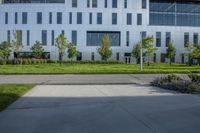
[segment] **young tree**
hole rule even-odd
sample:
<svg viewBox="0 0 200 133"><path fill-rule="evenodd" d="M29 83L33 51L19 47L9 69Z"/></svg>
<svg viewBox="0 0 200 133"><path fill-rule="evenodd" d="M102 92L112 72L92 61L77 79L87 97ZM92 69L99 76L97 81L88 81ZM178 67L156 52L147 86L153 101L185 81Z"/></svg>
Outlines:
<svg viewBox="0 0 200 133"><path fill-rule="evenodd" d="M198 61L199 66L200 64L200 46L198 45L196 45L194 50L193 53L193 57L197 59Z"/></svg>
<svg viewBox="0 0 200 133"><path fill-rule="evenodd" d="M72 62L72 59L78 55L78 52L75 45L71 43L70 43L67 48L68 48L67 53L68 51L68 58L71 59Z"/></svg>
<svg viewBox="0 0 200 133"><path fill-rule="evenodd" d="M54 45L58 48L59 54L59 60L62 61L64 55L68 46L70 43L67 39L68 38L64 38L66 37L62 34L60 34L56 39L56 45Z"/></svg>
<svg viewBox="0 0 200 133"><path fill-rule="evenodd" d="M0 46L0 57L5 60L7 60L9 58L11 50L11 46L9 42L5 41L1 43Z"/></svg>
<svg viewBox="0 0 200 133"><path fill-rule="evenodd" d="M140 54L141 46L140 42L138 43L137 44L133 46L132 55L132 56L136 58L138 64L140 61Z"/></svg>
<svg viewBox="0 0 200 133"><path fill-rule="evenodd" d="M101 46L102 47L98 48L98 53L101 55L102 59L102 60L107 61L109 57L110 58L112 54L112 49L110 47L110 39L108 34L107 34L103 36Z"/></svg>
<svg viewBox="0 0 200 133"><path fill-rule="evenodd" d="M147 37L142 40L143 41L142 45L143 44L144 51L144 55L146 55L148 64L149 67L150 65L150 57L152 57L156 51L157 49L154 45L154 43L153 45L154 40L153 36L149 37L151 36Z"/></svg>
<svg viewBox="0 0 200 133"><path fill-rule="evenodd" d="M42 57L42 55L44 52L44 50L41 43L38 41L34 42L36 43L31 47L32 54L34 58L38 58L38 59Z"/></svg>
<svg viewBox="0 0 200 133"><path fill-rule="evenodd" d="M185 54L188 58L188 63L190 67L192 64L193 57L193 53L195 49L194 45L192 44L188 44L186 48L186 53Z"/></svg>
<svg viewBox="0 0 200 133"><path fill-rule="evenodd" d="M170 66L172 62L172 58L174 58L176 54L176 48L174 47L172 42L169 42L166 52L166 59L167 57L170 61Z"/></svg>
<svg viewBox="0 0 200 133"><path fill-rule="evenodd" d="M18 58L19 53L23 47L22 40L22 34L21 30L16 30L14 31L13 32L14 40L12 40L12 46L14 53L14 58Z"/></svg>

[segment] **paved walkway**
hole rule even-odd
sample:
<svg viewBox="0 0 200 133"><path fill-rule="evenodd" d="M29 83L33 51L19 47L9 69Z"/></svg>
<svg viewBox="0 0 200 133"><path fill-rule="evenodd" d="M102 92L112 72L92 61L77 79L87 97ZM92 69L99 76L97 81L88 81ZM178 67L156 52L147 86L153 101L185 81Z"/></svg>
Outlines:
<svg viewBox="0 0 200 133"><path fill-rule="evenodd" d="M13 104L6 110L0 113L0 132L3 133L198 133L200 130L200 97L198 96L178 94L173 92L159 89L158 88L137 86L132 84L133 85L56 85L41 85L37 86L23 97Z"/></svg>
<svg viewBox="0 0 200 133"><path fill-rule="evenodd" d="M0 84L12 83L19 84L25 84L29 83L33 84L54 85L67 85L82 84L80 85L87 84L140 84L145 85L143 84L148 84L158 77L163 76L162 74L116 74L112 75L0 75ZM187 75L182 75L183 77Z"/></svg>

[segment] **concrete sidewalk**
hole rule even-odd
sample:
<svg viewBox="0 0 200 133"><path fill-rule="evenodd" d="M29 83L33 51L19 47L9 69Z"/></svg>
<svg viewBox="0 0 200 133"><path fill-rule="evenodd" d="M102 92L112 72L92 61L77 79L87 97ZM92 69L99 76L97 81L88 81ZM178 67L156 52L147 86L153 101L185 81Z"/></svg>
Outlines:
<svg viewBox="0 0 200 133"><path fill-rule="evenodd" d="M117 74L111 75L113 74L105 75L107 74L103 75L0 75L0 84L30 84L49 85L68 85L81 84L79 85L88 84L134 84L147 85L155 79L159 77L164 76L163 74ZM183 74L182 74L181 76L187 76Z"/></svg>
<svg viewBox="0 0 200 133"><path fill-rule="evenodd" d="M37 86L23 97L17 101L4 111L0 113L0 132L3 133L198 133L200 130L200 97L198 96L178 94L174 92L146 86L126 85L65 85L67 86L59 85L42 85Z"/></svg>

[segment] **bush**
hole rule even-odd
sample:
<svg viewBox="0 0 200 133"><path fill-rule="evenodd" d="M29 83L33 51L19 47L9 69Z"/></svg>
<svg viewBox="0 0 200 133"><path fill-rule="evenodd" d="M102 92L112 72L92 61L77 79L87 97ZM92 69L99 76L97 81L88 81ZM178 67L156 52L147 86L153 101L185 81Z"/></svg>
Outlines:
<svg viewBox="0 0 200 133"><path fill-rule="evenodd" d="M200 75L194 74L188 75L190 78L192 82L195 82L200 83Z"/></svg>
<svg viewBox="0 0 200 133"><path fill-rule="evenodd" d="M0 65L6 65L7 63L7 61L2 59L0 61Z"/></svg>

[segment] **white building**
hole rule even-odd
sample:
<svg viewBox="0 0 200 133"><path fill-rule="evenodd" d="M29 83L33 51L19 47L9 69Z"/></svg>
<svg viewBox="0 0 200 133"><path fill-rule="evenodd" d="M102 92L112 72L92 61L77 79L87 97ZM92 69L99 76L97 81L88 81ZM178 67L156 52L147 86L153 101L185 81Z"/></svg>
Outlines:
<svg viewBox="0 0 200 133"><path fill-rule="evenodd" d="M58 51L55 45L55 39L61 32L72 42L77 45L77 48L81 53L77 60L100 60L101 58L97 51L97 49L100 45L101 38L103 34L108 33L112 41L112 46L113 54L111 60L129 61L133 45L140 41L142 32L142 36L154 36L155 40L155 46L159 49L152 60L159 62L165 62L166 45L171 39L177 49L177 52L175 60L177 62L184 62L186 60L182 54L185 53L185 46L188 42L196 44L199 44L200 22L200 2L197 0L173 0L2 0L2 4L0 4L0 42L13 40L13 31L20 30L22 35L23 48L23 52L30 52L30 48L34 44L36 40L41 41L44 46L46 52L50 52L50 59L58 59Z"/></svg>

